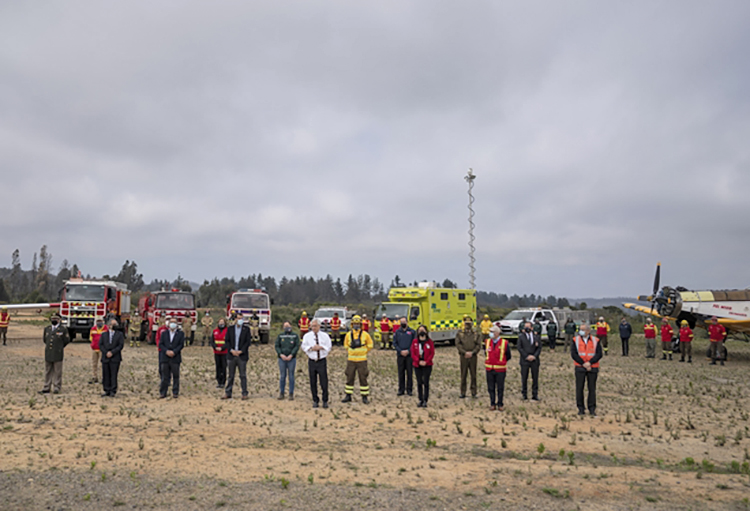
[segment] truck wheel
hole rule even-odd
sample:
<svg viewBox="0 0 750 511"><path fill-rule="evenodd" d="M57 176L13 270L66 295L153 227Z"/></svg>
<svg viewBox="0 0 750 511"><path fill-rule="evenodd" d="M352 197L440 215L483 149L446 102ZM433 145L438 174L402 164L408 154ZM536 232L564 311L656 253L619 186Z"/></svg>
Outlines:
<svg viewBox="0 0 750 511"><path fill-rule="evenodd" d="M268 344L269 342L269 332L265 331L267 332L260 332L260 344Z"/></svg>
<svg viewBox="0 0 750 511"><path fill-rule="evenodd" d="M455 346L455 338L448 340L448 344L451 346Z"/></svg>
<svg viewBox="0 0 750 511"><path fill-rule="evenodd" d="M71 329L68 329L69 337L71 341L74 341L76 337L76 331Z"/></svg>

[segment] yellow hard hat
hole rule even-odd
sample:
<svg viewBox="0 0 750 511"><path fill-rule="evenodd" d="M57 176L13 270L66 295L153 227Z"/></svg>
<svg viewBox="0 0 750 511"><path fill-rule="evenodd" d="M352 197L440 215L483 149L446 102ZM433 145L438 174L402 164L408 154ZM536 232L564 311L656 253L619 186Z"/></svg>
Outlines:
<svg viewBox="0 0 750 511"><path fill-rule="evenodd" d="M301 315L303 316L307 316L307 315L306 311L302 311Z"/></svg>
<svg viewBox="0 0 750 511"><path fill-rule="evenodd" d="M682 320L681 323L682 326L688 326L688 321L686 320Z"/></svg>
<svg viewBox="0 0 750 511"><path fill-rule="evenodd" d="M358 315L354 315L351 321L353 323L361 323L362 321L361 317Z"/></svg>
<svg viewBox="0 0 750 511"><path fill-rule="evenodd" d="M487 314L485 314L484 317L484 319L489 319L489 315Z"/></svg>
<svg viewBox="0 0 750 511"><path fill-rule="evenodd" d="M464 315L463 319L464 321L471 320L471 317L468 315Z"/></svg>

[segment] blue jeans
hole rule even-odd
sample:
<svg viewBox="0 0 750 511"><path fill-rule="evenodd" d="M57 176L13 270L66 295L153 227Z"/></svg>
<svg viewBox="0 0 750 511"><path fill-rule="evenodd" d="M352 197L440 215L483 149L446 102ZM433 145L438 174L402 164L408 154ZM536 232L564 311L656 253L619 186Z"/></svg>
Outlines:
<svg viewBox="0 0 750 511"><path fill-rule="evenodd" d="M296 357L289 361L285 361L280 358L278 359L280 374L280 394L284 393L286 384L287 372L288 370L289 382L289 393L290 395L294 394L295 381L295 377L294 375L296 367Z"/></svg>

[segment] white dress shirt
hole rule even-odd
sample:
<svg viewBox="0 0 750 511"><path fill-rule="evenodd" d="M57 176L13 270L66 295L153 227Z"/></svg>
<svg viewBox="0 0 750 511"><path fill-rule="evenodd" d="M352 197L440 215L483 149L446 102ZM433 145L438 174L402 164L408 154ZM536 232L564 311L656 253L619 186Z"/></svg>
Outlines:
<svg viewBox="0 0 750 511"><path fill-rule="evenodd" d="M329 335L321 330L317 334L311 330L305 334L302 341L301 348L311 360L318 360L318 352L320 354L319 359L325 359L330 352L332 347L332 343ZM324 348L317 352L311 349L311 348L316 345L316 334L318 337L318 344Z"/></svg>

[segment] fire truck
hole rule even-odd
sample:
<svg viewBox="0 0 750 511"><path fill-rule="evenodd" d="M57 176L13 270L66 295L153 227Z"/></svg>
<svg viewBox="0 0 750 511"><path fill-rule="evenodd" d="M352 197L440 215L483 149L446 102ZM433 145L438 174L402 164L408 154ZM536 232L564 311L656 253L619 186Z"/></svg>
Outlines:
<svg viewBox="0 0 750 511"><path fill-rule="evenodd" d="M271 301L267 293L260 289L240 289L228 296L227 303L227 317L231 317L233 314L242 313L248 323L253 314L257 314L259 322L259 335L261 344L268 344L270 335L271 317Z"/></svg>
<svg viewBox="0 0 750 511"><path fill-rule="evenodd" d="M193 342L197 326L197 312L195 306L195 294L177 289L148 292L140 298L138 307L141 320L140 339L152 344L156 343L156 333L164 316L171 316L180 326L185 318L189 316L192 320L191 331L184 334Z"/></svg>
<svg viewBox="0 0 750 511"><path fill-rule="evenodd" d="M56 309L62 319L62 323L68 330L71 340L75 339L79 332L83 339L88 339L90 330L98 317L108 321L113 318L117 320L120 328L127 332L130 316L131 296L126 284L107 280L100 280L76 278L72 278L66 281L62 290L59 303L18 304L4 306L10 309Z"/></svg>

